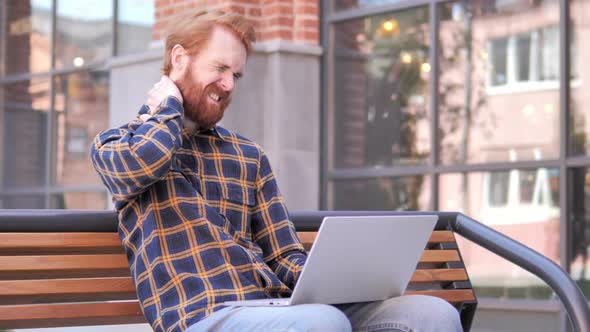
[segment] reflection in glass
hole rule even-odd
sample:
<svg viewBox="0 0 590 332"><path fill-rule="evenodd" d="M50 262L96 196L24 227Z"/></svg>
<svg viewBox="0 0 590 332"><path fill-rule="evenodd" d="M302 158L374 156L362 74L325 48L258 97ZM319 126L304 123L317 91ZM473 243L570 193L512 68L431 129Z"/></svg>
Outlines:
<svg viewBox="0 0 590 332"><path fill-rule="evenodd" d="M57 68L64 68L79 67L94 61L104 60L112 55L112 47L113 31L112 27L113 1L91 0L57 0L56 45L55 51Z"/></svg>
<svg viewBox="0 0 590 332"><path fill-rule="evenodd" d="M52 0L23 0L15 1L5 0L0 2L0 6L4 7L6 18L5 30L1 35L6 39L2 41L5 53L5 58L0 61L3 62L4 75L8 75L20 73L36 73L49 70L51 65L51 28Z"/></svg>
<svg viewBox="0 0 590 332"><path fill-rule="evenodd" d="M50 202L50 208L55 209L70 209L93 210L104 210L108 208L107 203L107 196L106 192L64 192L66 193L52 194Z"/></svg>
<svg viewBox="0 0 590 332"><path fill-rule="evenodd" d="M332 101L334 128L333 167L342 168L402 165L426 163L430 152L430 137L428 95L430 65L428 61L429 41L428 9L420 7L402 12L371 17L335 24L334 59L334 97Z"/></svg>
<svg viewBox="0 0 590 332"><path fill-rule="evenodd" d="M568 195L571 199L571 213L568 217L568 221L570 230L569 238L571 239L568 244L570 252L572 253L572 261L570 267L570 271L572 278L576 280L588 298L590 295L590 261L589 257L590 249L590 173L588 168L578 168L571 171L571 187Z"/></svg>
<svg viewBox="0 0 590 332"><path fill-rule="evenodd" d="M517 60L517 75L516 79L521 82L531 80L530 69L531 45L532 35L527 33L516 37L517 49L516 51L519 56Z"/></svg>
<svg viewBox="0 0 590 332"><path fill-rule="evenodd" d="M337 210L389 210L393 211L397 210L401 211L410 210L429 210L430 196L429 177L425 176L411 176L413 177L391 178L379 178L363 180L347 180L335 181L331 183L330 198L331 196L330 209Z"/></svg>
<svg viewBox="0 0 590 332"><path fill-rule="evenodd" d="M506 84L507 80L507 48L508 42L507 38L499 38L490 41L491 56L490 63L490 76L491 82L489 83L493 86L497 86Z"/></svg>
<svg viewBox="0 0 590 332"><path fill-rule="evenodd" d="M60 76L56 77L55 82L56 95L55 100L55 130L53 134L55 138L54 153L54 163L55 167L53 179L53 184L64 185L102 184L92 167L89 155L89 149L91 141L98 132L107 128L108 124L109 75L107 71L92 71Z"/></svg>
<svg viewBox="0 0 590 332"><path fill-rule="evenodd" d="M589 2L585 0L569 0L570 8L571 43L569 44L571 54L570 89L570 119L569 146L571 155L590 155L590 110L588 106L590 102L590 95L588 92L590 76L585 76L590 74L587 69L588 56L586 52L590 52L590 41L587 34L590 33L590 27L587 23L590 18L590 9Z"/></svg>
<svg viewBox="0 0 590 332"><path fill-rule="evenodd" d="M50 82L46 79L33 79L26 81L0 86L0 125L2 129L2 136L0 140L0 168L1 172L0 183L0 188L27 188L45 185L46 160L48 115L50 107L50 98L49 94Z"/></svg>
<svg viewBox="0 0 590 332"><path fill-rule="evenodd" d="M440 4L440 43L439 62L440 66L439 93L440 132L441 163L453 164L553 159L559 157L559 6L558 0L538 1L519 0L511 1L492 0L488 1L462 1Z"/></svg>
<svg viewBox="0 0 590 332"><path fill-rule="evenodd" d="M514 169L509 171L461 174L445 174L440 176L440 185L439 208L443 211L459 211L532 248L559 264L560 258L560 244L559 221L560 217L559 196L560 173L558 169L541 169L523 170ZM481 247L463 239L457 238L471 280L479 297L540 298L550 298L553 294L544 282L521 268L505 260Z"/></svg>
<svg viewBox="0 0 590 332"><path fill-rule="evenodd" d="M569 227L571 228L570 235L572 240L568 244L570 252L572 253L572 261L570 267L570 271L572 278L576 280L587 298L590 296L590 258L589 260L590 249L590 169L586 168L577 168L571 170L571 187L568 194L571 204L571 212L568 218Z"/></svg>
<svg viewBox="0 0 590 332"><path fill-rule="evenodd" d="M489 185L489 204L492 206L503 206L507 205L508 201L509 181L510 174L507 172L491 172L488 177Z"/></svg>
<svg viewBox="0 0 590 332"><path fill-rule="evenodd" d="M154 9L155 5L153 0L119 0L117 3L118 7L117 48L117 54L122 55L135 53L147 50L152 40L152 30L154 22Z"/></svg>

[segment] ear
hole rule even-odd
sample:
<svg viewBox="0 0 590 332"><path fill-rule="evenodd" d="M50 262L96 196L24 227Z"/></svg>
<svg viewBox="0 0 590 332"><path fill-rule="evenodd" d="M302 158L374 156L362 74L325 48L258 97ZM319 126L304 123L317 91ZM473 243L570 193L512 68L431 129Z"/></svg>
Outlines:
<svg viewBox="0 0 590 332"><path fill-rule="evenodd" d="M174 76L178 76L182 74L186 69L188 65L189 56L187 52L184 47L179 44L176 44L171 51L170 57L171 59L172 68L170 73L170 77Z"/></svg>

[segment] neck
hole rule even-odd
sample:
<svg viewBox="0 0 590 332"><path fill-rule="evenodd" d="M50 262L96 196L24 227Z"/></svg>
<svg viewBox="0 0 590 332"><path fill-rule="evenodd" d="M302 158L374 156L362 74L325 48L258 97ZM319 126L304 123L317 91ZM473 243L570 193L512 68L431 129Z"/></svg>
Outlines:
<svg viewBox="0 0 590 332"><path fill-rule="evenodd" d="M185 128L187 128L190 133L193 134L197 133L197 132L199 129L197 123L185 117L183 123Z"/></svg>

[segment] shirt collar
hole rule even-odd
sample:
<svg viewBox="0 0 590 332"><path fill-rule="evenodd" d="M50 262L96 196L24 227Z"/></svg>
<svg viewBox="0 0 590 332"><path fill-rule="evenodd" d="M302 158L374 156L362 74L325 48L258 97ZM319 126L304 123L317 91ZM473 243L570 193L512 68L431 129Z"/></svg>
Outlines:
<svg viewBox="0 0 590 332"><path fill-rule="evenodd" d="M194 135L203 135L207 136L211 135L221 139L223 140L227 140L231 135L228 130L220 126L215 126L215 127L208 129L204 130L200 130ZM182 129L185 134L189 134L189 132L187 128L186 127Z"/></svg>

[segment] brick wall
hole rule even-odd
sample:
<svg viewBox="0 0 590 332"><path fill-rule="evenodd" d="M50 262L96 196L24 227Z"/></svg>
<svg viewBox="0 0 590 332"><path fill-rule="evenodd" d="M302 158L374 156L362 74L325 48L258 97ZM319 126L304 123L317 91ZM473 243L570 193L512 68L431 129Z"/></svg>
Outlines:
<svg viewBox="0 0 590 332"><path fill-rule="evenodd" d="M231 12L236 12L244 15L253 22L256 28L258 41L281 40L302 44L315 45L319 44L319 0L219 0L215 1L209 0L155 0L155 20L153 36L155 40L162 39L167 26L174 21L174 17L187 11L206 9L220 9Z"/></svg>
<svg viewBox="0 0 590 332"><path fill-rule="evenodd" d="M30 71L29 67L30 63L29 58L31 54L31 33L32 29L31 14L31 4L27 1L5 1L5 8L7 20L5 27L6 43L10 48L6 53L6 58L4 61L5 74L21 73Z"/></svg>

